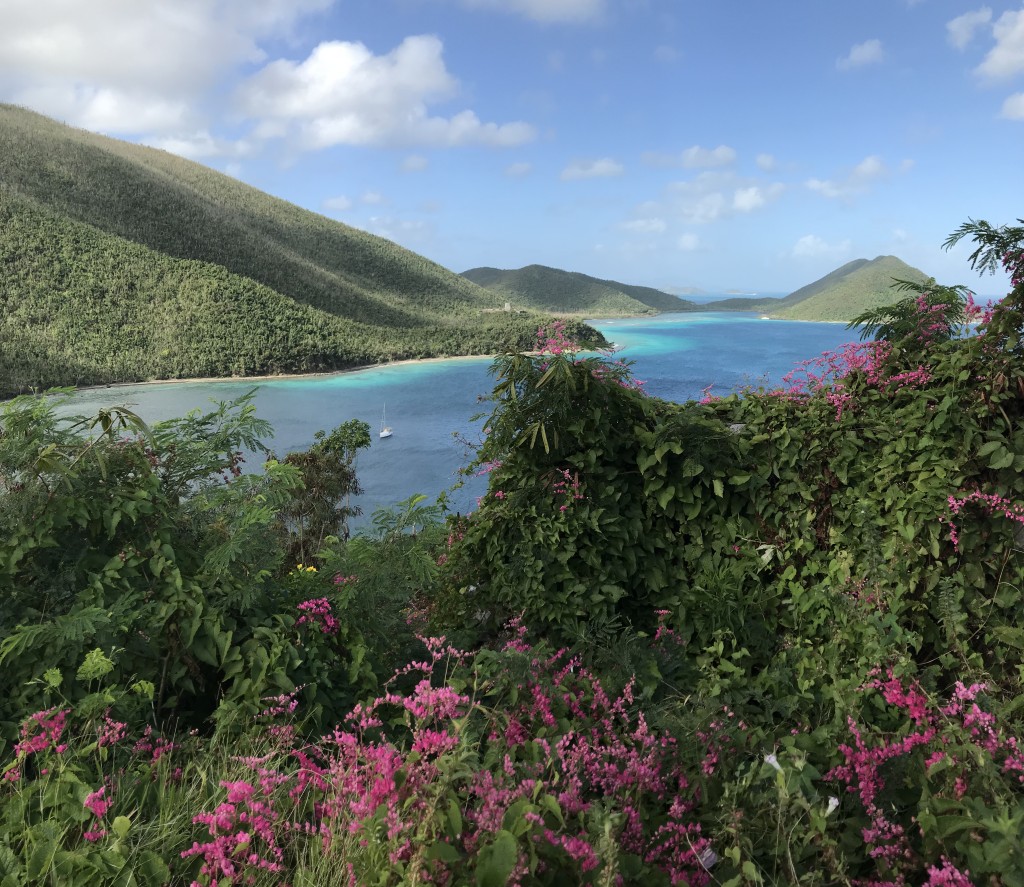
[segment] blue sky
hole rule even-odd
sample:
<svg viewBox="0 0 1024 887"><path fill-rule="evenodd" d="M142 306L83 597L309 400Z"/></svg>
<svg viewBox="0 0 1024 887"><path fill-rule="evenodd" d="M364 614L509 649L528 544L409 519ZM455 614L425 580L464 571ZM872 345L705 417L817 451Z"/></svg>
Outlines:
<svg viewBox="0 0 1024 887"><path fill-rule="evenodd" d="M394 240L458 272L481 264L511 269L535 262L668 290L691 286L713 291L789 292L855 258L894 254L946 283L966 283L984 294L1003 294L1005 278L978 278L967 268L967 246L943 252L945 237L970 216L1006 225L1024 213L1024 4L929 0L785 0L289 0L36 0L6 5L0 16L0 96L80 127L178 152L301 206Z"/></svg>

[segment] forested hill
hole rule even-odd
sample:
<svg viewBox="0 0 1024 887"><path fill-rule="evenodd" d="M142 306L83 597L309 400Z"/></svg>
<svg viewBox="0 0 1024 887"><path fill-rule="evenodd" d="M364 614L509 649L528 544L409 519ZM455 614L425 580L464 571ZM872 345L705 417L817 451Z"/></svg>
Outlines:
<svg viewBox="0 0 1024 887"><path fill-rule="evenodd" d="M0 295L0 397L37 387L208 375L234 375L329 370L400 358L493 352L509 345L524 347L537 326L537 318L512 318L496 310L503 300L435 263L393 243L292 205L208 168L168 153L74 129L24 109L0 104L0 254L4 259Z"/></svg>
<svg viewBox="0 0 1024 887"><path fill-rule="evenodd" d="M708 306L708 310L749 310L760 311L774 317L789 319L827 321L849 321L866 311L894 303L905 295L892 287L895 279L926 283L931 279L925 273L894 256L879 256L872 260L858 259L845 264L821 278L779 299L753 298L738 298L723 300Z"/></svg>
<svg viewBox="0 0 1024 887"><path fill-rule="evenodd" d="M514 308L594 316L611 316L653 314L662 311L694 310L697 306L693 303L653 288L600 279L583 274L534 264L514 270L480 267L463 272L463 277L496 293Z"/></svg>

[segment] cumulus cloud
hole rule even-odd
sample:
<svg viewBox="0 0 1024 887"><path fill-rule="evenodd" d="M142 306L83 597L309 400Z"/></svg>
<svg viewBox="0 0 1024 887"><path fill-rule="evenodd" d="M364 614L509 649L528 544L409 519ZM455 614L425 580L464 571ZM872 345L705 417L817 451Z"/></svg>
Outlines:
<svg viewBox="0 0 1024 887"><path fill-rule="evenodd" d="M692 146L682 152L682 164L684 168L710 168L731 165L736 160L736 151L732 148L724 145L720 145L713 149L706 149L699 146Z"/></svg>
<svg viewBox="0 0 1024 887"><path fill-rule="evenodd" d="M1024 71L1024 9L1006 12L998 19L993 27L993 35L995 39L995 45L975 71L979 74L990 79L1006 79Z"/></svg>
<svg viewBox="0 0 1024 887"><path fill-rule="evenodd" d="M776 159L772 154L762 153L757 155L755 162L759 168L765 171L772 171L776 166Z"/></svg>
<svg viewBox="0 0 1024 887"><path fill-rule="evenodd" d="M692 233L684 233L678 238L677 245L681 251L689 252L696 251L700 246L698 236Z"/></svg>
<svg viewBox="0 0 1024 887"><path fill-rule="evenodd" d="M245 115L262 123L256 130L262 134L286 131L300 148L316 149L339 145L418 145L451 146L469 144L508 146L521 144L534 138L534 128L523 122L500 124L483 122L469 109L448 118L428 115L429 104L454 97L459 86L444 64L442 43L436 36L411 36L389 53L377 57L362 43L338 41L321 42L303 62L276 60L245 81L237 92L238 107Z"/></svg>
<svg viewBox="0 0 1024 887"><path fill-rule="evenodd" d="M141 3L136 0L34 0L30 3L6 4L0 36L0 86L9 99L81 126L113 133L147 133L167 136L198 132L204 123L197 106L223 73L238 66L260 62L265 56L257 41L271 34L286 34L301 17L328 7L331 0L180 0L174 3Z"/></svg>
<svg viewBox="0 0 1024 887"><path fill-rule="evenodd" d="M887 176L890 170L878 155L869 155L856 165L844 176L838 179L825 180L812 178L805 182L805 187L829 199L850 198L864 192L874 182ZM902 169L908 169L905 160Z"/></svg>
<svg viewBox="0 0 1024 887"><path fill-rule="evenodd" d="M240 157L249 154L253 146L245 140L232 141L215 137L205 129L197 132L178 136L156 137L149 137L142 140L143 144L188 158L197 160L210 157ZM113 133L116 129L100 126L93 127L83 123L88 128L93 128Z"/></svg>
<svg viewBox="0 0 1024 887"><path fill-rule="evenodd" d="M700 173L691 180L671 183L668 187L665 211L679 217L688 224L708 224L743 213L749 213L762 208L777 199L785 190L785 185L777 182L762 182L742 177L730 171L714 171L708 170Z"/></svg>
<svg viewBox="0 0 1024 887"><path fill-rule="evenodd" d="M880 39L871 39L852 46L846 56L837 59L836 66L839 70L848 70L882 62L883 57L883 49Z"/></svg>
<svg viewBox="0 0 1024 887"><path fill-rule="evenodd" d="M982 7L977 10L965 13L946 23L947 37L949 44L962 51L970 43L978 29L992 20L992 10L988 7Z"/></svg>
<svg viewBox="0 0 1024 887"><path fill-rule="evenodd" d="M463 4L468 7L494 10L519 14L536 21L549 23L560 22L583 22L596 21L604 14L607 0L463 0Z"/></svg>
<svg viewBox="0 0 1024 887"><path fill-rule="evenodd" d="M348 210L353 206L352 200L343 194L335 197L328 198L323 201L322 207L330 211L341 212Z"/></svg>
<svg viewBox="0 0 1024 887"><path fill-rule="evenodd" d="M811 234L800 237L792 249L792 257L800 258L818 257L828 255L842 255L849 252L850 246L850 241L846 240L836 244L830 244L816 235Z"/></svg>
<svg viewBox="0 0 1024 887"><path fill-rule="evenodd" d="M612 177L620 175L625 171L622 165L609 157L595 160L575 160L561 172L561 179L567 181L593 178Z"/></svg>
<svg viewBox="0 0 1024 887"><path fill-rule="evenodd" d="M386 202L386 198L378 192L374 191L367 191L361 195L360 200L363 204L370 205L380 205Z"/></svg>
<svg viewBox="0 0 1024 887"><path fill-rule="evenodd" d="M1024 92L1011 95L1004 101L1001 111L1001 116L1008 119L1015 120L1024 120Z"/></svg>

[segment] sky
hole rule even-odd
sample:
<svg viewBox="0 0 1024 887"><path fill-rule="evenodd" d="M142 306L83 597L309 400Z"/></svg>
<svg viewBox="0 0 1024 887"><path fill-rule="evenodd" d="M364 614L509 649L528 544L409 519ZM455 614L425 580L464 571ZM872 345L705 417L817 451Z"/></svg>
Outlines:
<svg viewBox="0 0 1024 887"><path fill-rule="evenodd" d="M1010 225L1024 213L1024 5L1018 0L980 3L942 0L332 0L0 0L0 97L79 127L181 154L298 205L397 242L457 272L480 266L515 268L536 263L671 291L786 293L854 259L894 254L945 284L966 284L985 296L1006 293L1006 277L980 277L969 269L967 243L944 251L946 237L969 218Z"/></svg>

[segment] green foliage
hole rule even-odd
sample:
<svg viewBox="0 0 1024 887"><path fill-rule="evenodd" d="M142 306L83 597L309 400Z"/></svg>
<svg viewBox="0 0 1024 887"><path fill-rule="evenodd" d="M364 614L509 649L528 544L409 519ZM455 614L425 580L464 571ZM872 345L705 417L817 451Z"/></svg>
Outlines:
<svg viewBox="0 0 1024 887"><path fill-rule="evenodd" d="M329 536L349 537L348 518L360 514L359 507L350 505L350 497L361 492L355 473L355 461L358 450L368 447L371 443L369 424L359 420L348 420L327 435L321 430L314 435L315 441L308 451L289 454L284 460L285 464L298 468L302 473L302 483L290 502L279 513L290 535L288 556L293 561L310 562L317 556Z"/></svg>
<svg viewBox="0 0 1024 887"><path fill-rule="evenodd" d="M119 649L113 681L147 681L154 686L153 715L158 721L199 725L216 710L219 718L258 711L263 697L289 692L302 683L313 716L349 705L368 674L360 668L365 652L359 632L344 617L344 595L337 590L334 603L340 627L313 657L297 626L302 591L276 580L288 553L279 527L282 515L293 515L311 496L295 466L269 462L263 475L241 473L241 451L258 452L268 426L254 416L250 394L210 412L162 423L136 436L121 436L122 426L141 426L128 412L106 413L95 423L55 418L52 401L23 397L6 404L0 417L0 594L5 605L0 610L0 735L10 739L21 713L42 707L44 686L32 681L44 672L60 674L74 703L86 695L96 667L80 666L88 651ZM358 446L367 429L344 426L317 444L323 448ZM344 468L346 483L355 478Z"/></svg>
<svg viewBox="0 0 1024 887"><path fill-rule="evenodd" d="M495 353L505 348L528 348L541 316L506 316L496 296L428 260L382 239L275 199L229 177L164 152L72 129L23 109L0 104L0 251L5 257L4 286L0 291L0 397L58 386L166 379L333 371L397 359Z"/></svg>

